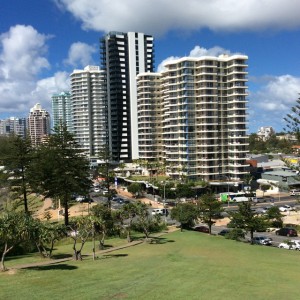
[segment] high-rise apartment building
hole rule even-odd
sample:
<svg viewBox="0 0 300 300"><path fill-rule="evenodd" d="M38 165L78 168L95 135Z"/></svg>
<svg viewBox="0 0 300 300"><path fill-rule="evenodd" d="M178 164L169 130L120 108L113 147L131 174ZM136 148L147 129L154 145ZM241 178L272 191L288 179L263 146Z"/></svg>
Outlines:
<svg viewBox="0 0 300 300"><path fill-rule="evenodd" d="M117 32L111 32L101 39L101 59L102 67L106 74L107 103L108 113L108 128L109 146L112 156L115 161L130 161L138 158L138 128L137 105L137 95L136 78L137 74L147 72L153 72L154 68L154 54L153 37L142 33L131 32L127 33Z"/></svg>
<svg viewBox="0 0 300 300"><path fill-rule="evenodd" d="M76 140L80 146L81 150L90 158L97 157L102 148L106 144L107 128L107 124L106 101L104 88L104 80L103 71L101 71L99 66L88 66L81 70L74 70L70 76L71 78L71 103L72 125L74 135Z"/></svg>
<svg viewBox="0 0 300 300"><path fill-rule="evenodd" d="M50 115L44 108L43 110L41 106L38 102L33 108L31 108L28 118L28 127L29 133L33 146L37 146L41 144L42 142L46 140L50 133Z"/></svg>
<svg viewBox="0 0 300 300"><path fill-rule="evenodd" d="M233 182L239 182L247 172L246 155L248 151L247 121L246 117L247 105L247 56L242 55L222 56L216 57L183 58L165 63L165 69L161 74L161 95L163 119L162 125L163 145L164 158L167 165L169 174L173 177L186 176L191 179L214 182L224 178ZM138 87L143 87L144 93L139 92L139 115L146 113L142 104L145 100L152 107L151 100L156 97L155 93L145 96L157 75L148 76L147 82L143 82L147 77L140 76L138 80ZM157 131L155 126L145 127L145 122L139 124L139 137L146 137L151 128ZM144 139L139 139L139 145L141 156L146 152ZM150 151L153 142L148 139Z"/></svg>
<svg viewBox="0 0 300 300"><path fill-rule="evenodd" d="M0 120L0 135L7 135L14 134L19 136L23 138L25 138L26 134L26 128L27 128L26 124L27 122L26 118L23 118L11 117L6 119Z"/></svg>
<svg viewBox="0 0 300 300"><path fill-rule="evenodd" d="M157 161L162 160L164 156L163 137L163 114L164 110L162 94L162 75L159 73L140 73L137 77L138 120L138 134L139 156L140 159L150 161Z"/></svg>
<svg viewBox="0 0 300 300"><path fill-rule="evenodd" d="M53 94L52 97L52 122L53 127L63 123L67 126L68 131L72 132L72 125L71 104L71 96L70 92L60 92L62 93Z"/></svg>

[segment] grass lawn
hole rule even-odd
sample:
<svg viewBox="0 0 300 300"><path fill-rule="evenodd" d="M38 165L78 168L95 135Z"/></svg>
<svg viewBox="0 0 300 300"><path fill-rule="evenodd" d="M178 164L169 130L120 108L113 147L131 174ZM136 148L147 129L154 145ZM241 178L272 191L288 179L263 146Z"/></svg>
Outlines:
<svg viewBox="0 0 300 300"><path fill-rule="evenodd" d="M223 299L300 299L299 281L300 259L299 252L261 246L253 246L224 239L223 237L211 236L196 232L174 232L161 237L158 244L143 244L106 254L94 261L89 257L80 262L71 261L64 263L0 274L0 299L65 299L188 299L205 299L210 300Z"/></svg>

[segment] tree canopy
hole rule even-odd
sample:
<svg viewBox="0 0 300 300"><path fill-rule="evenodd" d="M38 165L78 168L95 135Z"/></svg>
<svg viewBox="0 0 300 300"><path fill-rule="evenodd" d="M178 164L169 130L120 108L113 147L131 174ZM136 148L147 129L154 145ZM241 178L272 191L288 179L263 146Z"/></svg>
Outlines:
<svg viewBox="0 0 300 300"><path fill-rule="evenodd" d="M54 128L54 133L49 137L49 141L38 150L38 160L37 160L34 168L36 189L42 193L47 197L56 198L60 199L64 208L65 225L68 225L69 220L68 211L68 205L73 194L86 195L91 185L91 181L89 178L89 162L83 155L74 139L73 135L67 131L66 125L60 125Z"/></svg>

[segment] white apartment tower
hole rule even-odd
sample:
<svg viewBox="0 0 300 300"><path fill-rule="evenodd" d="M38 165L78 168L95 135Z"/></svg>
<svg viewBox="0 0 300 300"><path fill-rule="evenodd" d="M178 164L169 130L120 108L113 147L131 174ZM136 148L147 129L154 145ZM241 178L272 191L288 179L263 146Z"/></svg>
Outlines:
<svg viewBox="0 0 300 300"><path fill-rule="evenodd" d="M60 92L62 93L53 94L52 97L52 117L53 127L54 127L60 124L64 124L66 125L69 132L72 132L72 125L71 104L71 96L70 92Z"/></svg>
<svg viewBox="0 0 300 300"><path fill-rule="evenodd" d="M43 110L41 106L38 102L34 107L30 109L30 112L28 118L28 127L29 133L31 140L33 146L37 146L44 142L46 140L50 133L50 115L44 108Z"/></svg>
<svg viewBox="0 0 300 300"><path fill-rule="evenodd" d="M181 58L177 60L166 63L165 69L161 74L161 89L163 120L162 124L163 136L163 154L170 176L179 178L183 176L196 180L203 180L212 182L225 179L232 182L239 182L247 172L246 155L248 151L247 122L246 117L247 105L247 56L242 55L222 56L216 57ZM141 154L145 151L142 140L139 141ZM140 136L143 136L143 128L139 123ZM143 78L139 78L138 86L143 85ZM143 98L143 94L139 94L139 104Z"/></svg>
<svg viewBox="0 0 300 300"><path fill-rule="evenodd" d="M84 154L89 158L96 157L102 149L103 146L106 142L107 119L106 118L105 93L103 89L104 83L103 71L101 71L99 66L90 66L90 65L81 70L74 70L70 76L71 78L71 103L72 125L73 131L75 138Z"/></svg>
<svg viewBox="0 0 300 300"><path fill-rule="evenodd" d="M150 161L158 161L162 160L164 156L163 137L163 113L164 111L162 93L162 77L160 73L142 73L137 76L138 114L138 134L139 156L140 159Z"/></svg>
<svg viewBox="0 0 300 300"><path fill-rule="evenodd" d="M136 77L139 73L148 72L153 72L154 68L153 37L142 33L131 32L127 33L117 32L111 32L101 39L101 59L102 67L106 72L107 103L108 111L108 128L109 146L112 156L115 161L120 161L127 162L138 158L138 131L137 102L137 96Z"/></svg>

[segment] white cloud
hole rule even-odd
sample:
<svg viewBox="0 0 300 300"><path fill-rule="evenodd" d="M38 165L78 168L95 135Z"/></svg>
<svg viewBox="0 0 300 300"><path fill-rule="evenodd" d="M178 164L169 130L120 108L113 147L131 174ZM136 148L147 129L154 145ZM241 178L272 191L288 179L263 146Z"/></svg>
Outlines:
<svg viewBox="0 0 300 300"><path fill-rule="evenodd" d="M208 49L201 47L197 45L192 49L187 57L193 57L212 56L218 56L222 54L232 54L230 51L218 46L213 47ZM164 70L164 65L169 62L179 59L180 57L171 56L163 60L158 66L157 71L160 72Z"/></svg>
<svg viewBox="0 0 300 300"><path fill-rule="evenodd" d="M32 78L42 70L49 67L48 60L42 55L46 54L47 50L45 42L49 37L45 35L38 33L34 28L30 26L17 25L11 28L8 32L0 35L0 68L3 78L7 80L13 80L18 79L27 80Z"/></svg>
<svg viewBox="0 0 300 300"><path fill-rule="evenodd" d="M69 50L68 57L64 62L69 65L73 66L74 67L79 66L83 68L84 67L90 64L94 64L93 57L92 59L92 54L96 53L97 50L96 47L88 45L88 44L80 42L77 42L72 44Z"/></svg>
<svg viewBox="0 0 300 300"><path fill-rule="evenodd" d="M255 128L262 126L273 126L275 129L280 130L285 126L283 119L295 104L299 96L300 88L300 78L289 75L281 75L283 76L271 77L264 77L261 82L265 82L258 90L250 94L250 110L249 110L251 122L250 127ZM259 82L260 80L255 79L251 81Z"/></svg>
<svg viewBox="0 0 300 300"><path fill-rule="evenodd" d="M0 112L12 113L12 115L25 116L29 113L30 108L37 102L41 103L43 107L50 108L50 104L51 94L63 90L68 89L68 75L63 72L58 72L52 77L40 80L38 78L42 71L49 69L50 65L46 57L47 53L47 41L50 37L36 31L32 26L16 25L7 32L0 35Z"/></svg>
<svg viewBox="0 0 300 300"><path fill-rule="evenodd" d="M300 20L299 16L300 6L299 0L238 0L191 0L187 1L179 0L116 0L112 1L102 0L95 1L85 0L54 0L59 7L63 8L71 13L79 20L83 23L82 28L108 32L112 30L131 31L138 31L148 33L157 36L162 35L173 29L192 30L207 28L218 31L253 30L269 29L274 30L300 28Z"/></svg>
<svg viewBox="0 0 300 300"><path fill-rule="evenodd" d="M257 102L256 104L259 108L271 111L277 111L278 109L283 110L287 110L291 108L295 103L298 97L298 93L300 92L300 78L294 77L290 75L281 75L283 76L273 77L266 85L253 95Z"/></svg>

